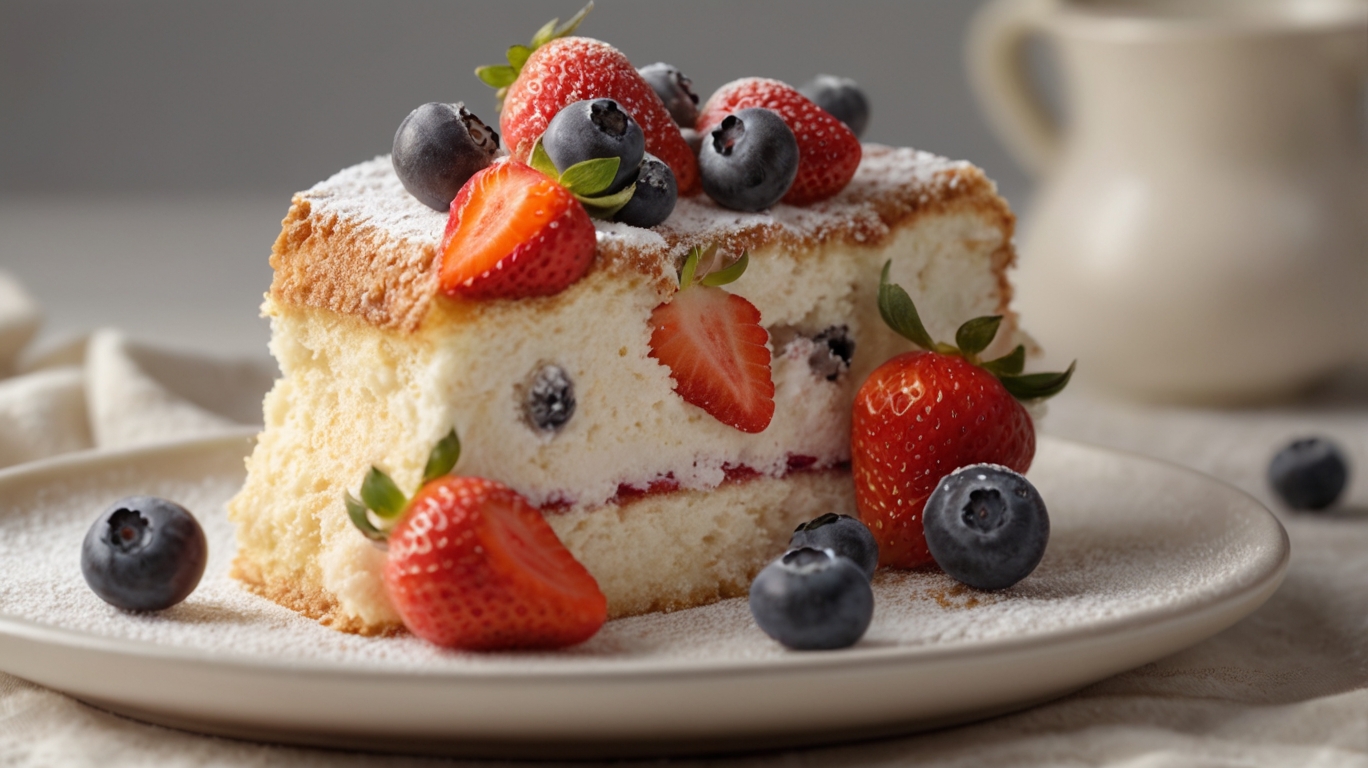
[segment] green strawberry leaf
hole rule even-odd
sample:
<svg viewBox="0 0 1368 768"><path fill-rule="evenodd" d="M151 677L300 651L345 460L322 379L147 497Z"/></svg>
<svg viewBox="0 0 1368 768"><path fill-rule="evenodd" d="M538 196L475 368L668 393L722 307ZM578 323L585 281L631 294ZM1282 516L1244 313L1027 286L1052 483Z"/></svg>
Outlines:
<svg viewBox="0 0 1368 768"><path fill-rule="evenodd" d="M510 65L515 71L520 72L533 50L527 46L517 45L513 45L507 50L506 57Z"/></svg>
<svg viewBox="0 0 1368 768"><path fill-rule="evenodd" d="M878 305L881 316L887 325L905 338L924 349L931 350L936 346L924 327L912 299L900 286L887 282L891 264L891 259L883 267L878 297Z"/></svg>
<svg viewBox="0 0 1368 768"><path fill-rule="evenodd" d="M373 465L361 486L361 498L367 507L381 517L386 519L396 517L402 513L407 503L407 499L390 477Z"/></svg>
<svg viewBox="0 0 1368 768"><path fill-rule="evenodd" d="M558 181L560 178L560 173L554 163L546 152L540 138L535 143L529 162L530 166L553 179Z"/></svg>
<svg viewBox="0 0 1368 768"><path fill-rule="evenodd" d="M956 333L956 343L961 351L966 355L976 355L988 347L996 335L1002 320L1002 316L987 316L971 319L960 326Z"/></svg>
<svg viewBox="0 0 1368 768"><path fill-rule="evenodd" d="M605 220L610 219L629 202L636 190L636 184L634 183L623 189L610 195L592 197L575 194L577 198L591 217Z"/></svg>
<svg viewBox="0 0 1368 768"><path fill-rule="evenodd" d="M559 18L554 18L539 29L532 38L530 47L534 50L540 47L554 38L556 27L559 22Z"/></svg>
<svg viewBox="0 0 1368 768"><path fill-rule="evenodd" d="M617 174L622 160L617 157L591 159L577 163L564 170L560 175L560 184L576 195L590 197L603 193L612 183Z"/></svg>
<svg viewBox="0 0 1368 768"><path fill-rule="evenodd" d="M702 278L701 283L706 286L717 287L734 282L743 275L748 265L748 251L743 251L742 255L733 263L725 268L709 274Z"/></svg>
<svg viewBox="0 0 1368 768"><path fill-rule="evenodd" d="M482 81L493 88L505 88L511 85L517 78L518 72L514 67L506 65L491 65L478 67L475 71L476 76Z"/></svg>
<svg viewBox="0 0 1368 768"><path fill-rule="evenodd" d="M684 266L680 268L680 290L684 290L688 286L694 285L694 272L698 271L698 257L703 254L703 249L696 245L688 250L688 256L684 256Z"/></svg>
<svg viewBox="0 0 1368 768"><path fill-rule="evenodd" d="M1011 395L1020 400L1042 399L1054 396L1064 389L1075 372L1076 361L1063 373L1043 373L1024 375L1009 375L999 376L999 380Z"/></svg>
<svg viewBox="0 0 1368 768"><path fill-rule="evenodd" d="M424 470L423 479L424 485L431 481L449 474L454 468L458 462L461 450L461 443L454 427L448 434L438 441L431 452Z"/></svg>
<svg viewBox="0 0 1368 768"><path fill-rule="evenodd" d="M369 539L376 542L385 542L388 537L387 533L379 529L371 523L365 506L348 492L344 496L344 502L351 522Z"/></svg>
<svg viewBox="0 0 1368 768"><path fill-rule="evenodd" d="M1000 358L982 363L982 367L996 376L1000 377L1005 375L1009 376L1021 374L1024 369L1025 359L1025 345L1018 345L1012 352Z"/></svg>

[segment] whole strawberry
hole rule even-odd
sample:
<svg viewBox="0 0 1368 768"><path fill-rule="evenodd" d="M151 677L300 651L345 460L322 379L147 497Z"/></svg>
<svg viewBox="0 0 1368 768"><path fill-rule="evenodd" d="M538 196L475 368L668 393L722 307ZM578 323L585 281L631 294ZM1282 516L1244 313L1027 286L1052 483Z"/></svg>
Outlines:
<svg viewBox="0 0 1368 768"><path fill-rule="evenodd" d="M722 86L708 100L698 118L697 130L704 135L730 114L746 108L765 108L778 112L798 140L799 164L796 178L782 200L790 205L805 205L826 199L840 192L853 178L863 155L860 141L847 126L804 96L796 89L780 81L760 78L745 78Z"/></svg>
<svg viewBox="0 0 1368 768"><path fill-rule="evenodd" d="M569 646L591 638L606 620L606 600L593 577L565 548L537 509L510 488L489 479L448 476L460 452L454 430L435 448L424 473L424 484L410 501L381 470L372 468L362 485L361 502L347 494L346 506L353 523L370 539L387 543L388 553L383 577L389 597L409 631L442 647L470 650L541 649ZM372 522L371 516L398 522L386 531Z"/></svg>
<svg viewBox="0 0 1368 768"><path fill-rule="evenodd" d="M852 415L852 468L858 512L878 541L881 565L908 569L934 563L925 541L922 514L926 501L941 479L962 466L980 463L996 464L1023 473L1029 468L1036 448L1032 419L1018 400L1047 398L1064 389L1073 372L1021 375L1026 351L1021 345L1002 358L981 363L977 355L990 345L1002 320L999 315L968 320L956 333L956 345L936 343L928 335L909 296L901 287L887 283L889 265L885 265L879 293L879 309L886 323L922 349L894 357L875 370L857 392Z"/></svg>
<svg viewBox="0 0 1368 768"><path fill-rule="evenodd" d="M660 96L621 52L604 42L588 38L569 37L592 7L592 2L565 24L558 27L556 19L539 30L529 46L513 45L507 53L508 64L482 67L475 71L483 82L498 89L502 104L499 126L511 156L528 162L536 141L541 137L553 117L566 106L582 100L605 98L615 100L640 126L645 136L645 151L663 161L675 175L680 195L694 194L701 189L696 160Z"/></svg>

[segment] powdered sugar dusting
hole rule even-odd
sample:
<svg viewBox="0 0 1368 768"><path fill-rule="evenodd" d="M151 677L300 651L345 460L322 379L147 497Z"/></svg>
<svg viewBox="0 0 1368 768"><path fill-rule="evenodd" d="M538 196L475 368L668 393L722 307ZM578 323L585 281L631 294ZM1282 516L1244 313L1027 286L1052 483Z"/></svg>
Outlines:
<svg viewBox="0 0 1368 768"><path fill-rule="evenodd" d="M611 255L632 254L633 258L677 256L694 245L726 242L744 232L768 240L792 242L819 242L843 236L860 243L881 238L907 212L971 192L974 183L992 192L992 186L973 165L916 150L865 144L862 161L852 182L838 196L809 206L797 207L780 204L767 211L747 213L724 209L702 195L680 199L670 218L654 229L644 229L611 222L596 222L600 250ZM313 206L315 215L334 215L362 227L369 225L394 239L418 246L439 244L448 216L421 204L403 188L387 155L347 168L299 195Z"/></svg>
<svg viewBox="0 0 1368 768"><path fill-rule="evenodd" d="M218 441L212 462L167 452L158 460L77 466L56 480L21 485L13 478L0 483L7 511L0 519L0 614L82 633L249 660L454 673L475 669L564 669L566 664L608 668L625 663L763 661L790 655L757 630L742 599L669 614L653 614L609 622L596 638L576 648L554 653L476 655L442 651L412 637L367 638L338 633L250 593L227 575L234 540L222 506L242 482L241 442ZM1012 589L991 593L970 589L936 572L882 572L875 578L876 616L869 632L854 651L895 647L934 650L1132 626L1211 603L1264 577L1280 553L1269 545L1268 523L1244 496L1197 476L1046 439L1031 474L1050 508L1053 539L1038 571ZM79 571L80 542L97 513L115 498L135 493L152 493L179 500L198 514L210 542L211 558L203 583L185 603L159 614L128 614L105 605L88 590Z"/></svg>

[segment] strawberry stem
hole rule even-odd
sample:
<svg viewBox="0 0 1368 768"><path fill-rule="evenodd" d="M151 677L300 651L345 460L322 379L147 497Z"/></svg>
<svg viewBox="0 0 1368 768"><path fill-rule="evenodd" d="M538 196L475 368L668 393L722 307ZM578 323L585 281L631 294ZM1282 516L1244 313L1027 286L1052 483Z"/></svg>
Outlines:
<svg viewBox="0 0 1368 768"><path fill-rule="evenodd" d="M595 3L591 0L585 6L564 24L558 26L559 18L553 19L538 30L534 35L529 46L517 45L510 46L506 52L507 65L488 65L475 68L475 74L482 82L496 89L496 96L501 108L509 87L516 81L528 59L535 50L550 41L568 36L574 32L593 8Z"/></svg>
<svg viewBox="0 0 1368 768"><path fill-rule="evenodd" d="M1025 346L1019 345L1006 355L983 363L978 355L991 344L1001 326L1002 316L997 315L974 318L961 325L956 333L957 346L932 340L922 323L914 303L905 290L888 280L892 260L883 266L879 288L878 305L882 318L890 328L922 349L944 355L958 355L993 374L1012 396L1020 400L1044 399L1059 393L1068 385L1076 366L1076 360L1065 372L1022 375L1025 359Z"/></svg>

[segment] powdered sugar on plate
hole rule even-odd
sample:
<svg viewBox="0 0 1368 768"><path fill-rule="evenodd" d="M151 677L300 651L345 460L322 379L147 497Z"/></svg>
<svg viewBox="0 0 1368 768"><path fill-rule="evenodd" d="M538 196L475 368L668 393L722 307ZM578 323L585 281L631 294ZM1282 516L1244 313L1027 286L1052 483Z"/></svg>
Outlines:
<svg viewBox="0 0 1368 768"><path fill-rule="evenodd" d="M552 653L465 654L441 650L410 636L368 638L335 632L251 593L228 576L234 540L222 506L243 480L241 459L249 445L241 438L210 440L182 447L64 463L41 471L0 475L0 615L98 638L237 660L428 673L603 669L639 665L759 663L792 655L757 630L742 599L669 614L653 614L609 622L597 636L579 647ZM1247 497L1198 475L1076 445L1045 441L1031 475L1050 508L1053 535L1044 560L1036 572L1012 589L991 593L970 589L936 572L882 572L875 578L876 614L868 634L851 653L900 649L913 653L983 648L1127 628L1198 609L1249 587L1270 572L1267 520ZM130 614L105 605L86 587L79 568L80 541L99 511L119 497L145 492L177 500L198 514L211 544L210 564L200 587L185 603L158 614Z"/></svg>

